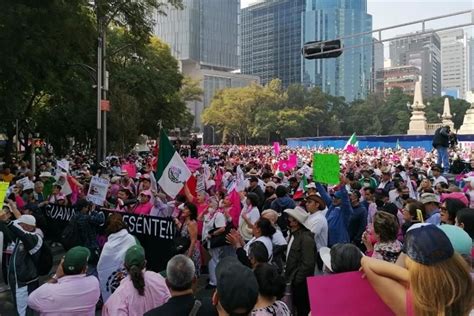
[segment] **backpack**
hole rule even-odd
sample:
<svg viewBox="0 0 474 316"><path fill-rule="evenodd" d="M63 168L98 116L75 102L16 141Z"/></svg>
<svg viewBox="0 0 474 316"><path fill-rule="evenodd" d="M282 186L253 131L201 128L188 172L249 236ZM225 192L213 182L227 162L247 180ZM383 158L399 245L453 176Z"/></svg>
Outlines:
<svg viewBox="0 0 474 316"><path fill-rule="evenodd" d="M64 249L67 251L73 247L81 245L81 236L79 230L79 226L75 217L73 217L69 223L63 231L61 235L61 245L62 243Z"/></svg>
<svg viewBox="0 0 474 316"><path fill-rule="evenodd" d="M37 271L40 276L43 276L49 274L53 266L53 256L51 248L48 246L46 242L43 242L43 243L39 251L39 256L38 261L36 265Z"/></svg>

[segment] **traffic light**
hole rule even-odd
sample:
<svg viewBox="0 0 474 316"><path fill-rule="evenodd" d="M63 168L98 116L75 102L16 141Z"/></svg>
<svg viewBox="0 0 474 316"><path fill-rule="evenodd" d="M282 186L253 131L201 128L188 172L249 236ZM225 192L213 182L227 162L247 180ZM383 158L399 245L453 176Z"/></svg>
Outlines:
<svg viewBox="0 0 474 316"><path fill-rule="evenodd" d="M314 59L333 58L337 57L341 55L343 51L341 45L341 40L332 40L330 41L313 41L305 43L302 49L302 53L305 59Z"/></svg>

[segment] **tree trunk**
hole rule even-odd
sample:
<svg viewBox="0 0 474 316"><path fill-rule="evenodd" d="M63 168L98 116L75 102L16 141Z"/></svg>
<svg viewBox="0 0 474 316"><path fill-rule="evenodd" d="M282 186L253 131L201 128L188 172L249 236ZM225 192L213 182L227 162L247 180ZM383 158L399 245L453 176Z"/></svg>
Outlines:
<svg viewBox="0 0 474 316"><path fill-rule="evenodd" d="M13 139L15 135L15 129L13 125L9 123L7 129L6 134L7 138L5 148L4 155L5 163L10 164L12 160L12 156L14 145Z"/></svg>

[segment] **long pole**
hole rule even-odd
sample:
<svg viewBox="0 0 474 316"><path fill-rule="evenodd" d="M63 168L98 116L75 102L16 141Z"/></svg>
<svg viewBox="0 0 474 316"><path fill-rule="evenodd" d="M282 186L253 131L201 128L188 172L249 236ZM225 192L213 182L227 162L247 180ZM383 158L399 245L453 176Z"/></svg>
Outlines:
<svg viewBox="0 0 474 316"><path fill-rule="evenodd" d="M103 118L103 152L102 160L104 160L107 155L107 111L102 111ZM106 100L107 98L108 80L106 68L106 58L103 58L102 62L103 68L102 70L103 74L104 88L102 91L103 95L103 99ZM106 24L103 28L102 37L102 44L103 56L107 57L106 50L106 31L107 27Z"/></svg>
<svg viewBox="0 0 474 316"><path fill-rule="evenodd" d="M98 35L97 58L97 155L97 160L99 163L102 159L102 116L101 110L102 88L102 51L103 33L101 20L99 16L99 12L97 12L97 18L99 35Z"/></svg>

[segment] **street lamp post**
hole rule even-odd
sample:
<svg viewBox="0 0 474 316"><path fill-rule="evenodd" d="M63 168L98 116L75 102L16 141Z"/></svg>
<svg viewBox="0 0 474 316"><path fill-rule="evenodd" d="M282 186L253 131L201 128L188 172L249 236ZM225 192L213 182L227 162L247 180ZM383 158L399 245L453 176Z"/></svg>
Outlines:
<svg viewBox="0 0 474 316"><path fill-rule="evenodd" d="M101 108L102 92L102 77L103 47L104 41L103 34L104 32L101 17L100 19L98 5L96 0L97 20L98 30L97 58L97 151L96 156L98 162L102 161L102 112Z"/></svg>

